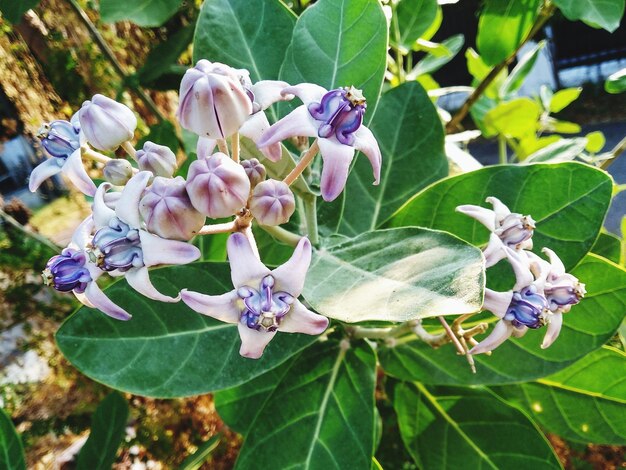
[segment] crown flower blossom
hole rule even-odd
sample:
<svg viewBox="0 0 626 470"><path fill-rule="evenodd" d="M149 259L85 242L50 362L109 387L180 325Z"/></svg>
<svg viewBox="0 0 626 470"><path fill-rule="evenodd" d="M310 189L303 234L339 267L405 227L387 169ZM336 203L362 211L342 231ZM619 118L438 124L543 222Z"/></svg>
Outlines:
<svg viewBox="0 0 626 470"><path fill-rule="evenodd" d="M38 135L44 148L51 157L33 169L29 179L29 190L34 193L44 181L58 173L62 173L84 194L91 196L95 194L96 186L89 177L83 165L81 157L81 145L84 140L76 114L71 122L62 120L57 120L47 124L43 124L39 131Z"/></svg>
<svg viewBox="0 0 626 470"><path fill-rule="evenodd" d="M78 113L81 129L84 133L86 140L94 147L100 150L114 150L124 143L132 139L137 125L137 119L133 112L126 106L112 99L97 93L92 99L84 102Z"/></svg>
<svg viewBox="0 0 626 470"><path fill-rule="evenodd" d="M260 149L295 136L316 137L323 162L321 179L321 192L324 200L331 201L337 198L345 186L355 150L363 152L372 166L375 185L379 183L382 158L378 144L372 132L362 123L366 108L366 101L361 92L353 87L336 89L328 91L320 86L308 83L283 88L282 95L292 94L300 98L304 104L299 107L270 127L256 143Z"/></svg>
<svg viewBox="0 0 626 470"><path fill-rule="evenodd" d="M245 235L237 232L230 236L227 243L227 249L234 289L222 295L208 295L186 290L181 291L181 296L184 303L197 312L228 323L237 324L242 344L239 352L242 356L255 359L259 358L277 331L315 335L321 334L328 327L328 319L307 309L298 299L304 285L306 275L311 259L311 244L307 238L300 239L290 260L272 271L261 263Z"/></svg>

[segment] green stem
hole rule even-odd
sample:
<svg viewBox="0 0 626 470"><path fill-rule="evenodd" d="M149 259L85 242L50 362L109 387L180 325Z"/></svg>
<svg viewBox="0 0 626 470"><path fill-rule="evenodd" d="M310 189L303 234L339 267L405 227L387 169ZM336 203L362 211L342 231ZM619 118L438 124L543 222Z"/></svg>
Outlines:
<svg viewBox="0 0 626 470"><path fill-rule="evenodd" d="M316 203L317 199L315 195L307 195L303 200L307 232L308 237L312 245L317 246L319 242L318 231L317 210Z"/></svg>
<svg viewBox="0 0 626 470"><path fill-rule="evenodd" d="M624 137L609 153L613 156L606 160L601 164L600 168L606 170L616 159L620 155L626 150L626 137Z"/></svg>
<svg viewBox="0 0 626 470"><path fill-rule="evenodd" d="M400 42L401 36L395 8L394 7L392 15L392 26L396 43L397 45L394 49L395 54L395 58L397 70L396 77L400 85L405 81L405 74L403 60L403 55L401 51Z"/></svg>
<svg viewBox="0 0 626 470"><path fill-rule="evenodd" d="M301 239L302 237L278 226L271 226L263 225L259 224L258 226L263 230L274 238L288 245L295 247Z"/></svg>
<svg viewBox="0 0 626 470"><path fill-rule="evenodd" d="M0 208L0 218L4 219L8 223L23 233L27 236L32 238L37 241L47 246L56 253L61 253L61 248L45 237L33 231L19 222Z"/></svg>
<svg viewBox="0 0 626 470"><path fill-rule="evenodd" d="M507 146L506 136L500 134L498 137L499 160L500 165L501 164L508 164Z"/></svg>

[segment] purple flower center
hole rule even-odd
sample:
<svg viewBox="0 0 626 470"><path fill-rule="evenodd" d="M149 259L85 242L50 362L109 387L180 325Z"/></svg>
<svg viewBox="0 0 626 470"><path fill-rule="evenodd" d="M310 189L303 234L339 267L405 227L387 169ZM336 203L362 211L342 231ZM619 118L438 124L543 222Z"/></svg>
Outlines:
<svg viewBox="0 0 626 470"><path fill-rule="evenodd" d="M124 272L134 267L141 267L144 265L143 260L143 255L138 230L132 229L126 224L120 221L117 217L113 217L109 223L109 226L99 229L94 236L91 243L92 247L92 252L95 256L95 262L99 268L107 272L117 270Z"/></svg>
<svg viewBox="0 0 626 470"><path fill-rule="evenodd" d="M240 316L240 322L250 328L258 331L262 330L272 332L277 330L282 320L289 311L295 298L291 294L282 291L274 292L273 288L275 283L274 276L268 275L262 279L258 290L248 286L242 286L237 291L238 296L243 300L245 306Z"/></svg>
<svg viewBox="0 0 626 470"><path fill-rule="evenodd" d="M51 258L48 262L45 269L42 274L46 285L51 286L58 291L65 292L74 291L77 293L84 293L88 283L92 281L89 271L86 267L87 258L84 252L70 248L65 248L62 253Z"/></svg>
<svg viewBox="0 0 626 470"><path fill-rule="evenodd" d="M51 156L64 159L68 157L75 151L80 148L79 130L75 128L73 124L67 121L58 120L48 124L43 124L38 133L38 136L41 140L43 146Z"/></svg>
<svg viewBox="0 0 626 470"><path fill-rule="evenodd" d="M514 248L521 243L529 239L533 236L535 225L534 220L529 216L523 216L520 214L513 213L508 215L502 220L497 228L497 232L501 240L508 246Z"/></svg>
<svg viewBox="0 0 626 470"><path fill-rule="evenodd" d="M362 123L364 114L367 106L366 101L360 90L351 87L331 90L323 96L320 103L310 103L308 107L308 111L314 119L322 122L318 130L318 136L322 138L328 138L335 135L338 141L346 145L353 145L354 141L354 133L358 130Z"/></svg>
<svg viewBox="0 0 626 470"><path fill-rule="evenodd" d="M551 279L550 278L550 283L545 289L546 298L553 310L560 307L577 304L585 296L585 286L579 282L577 278L569 274L564 274L564 275Z"/></svg>
<svg viewBox="0 0 626 470"><path fill-rule="evenodd" d="M513 298L503 319L510 321L517 329L525 326L529 328L536 329L545 325L545 312L548 308L548 303L545 297L537 291L536 286L531 285L513 293Z"/></svg>

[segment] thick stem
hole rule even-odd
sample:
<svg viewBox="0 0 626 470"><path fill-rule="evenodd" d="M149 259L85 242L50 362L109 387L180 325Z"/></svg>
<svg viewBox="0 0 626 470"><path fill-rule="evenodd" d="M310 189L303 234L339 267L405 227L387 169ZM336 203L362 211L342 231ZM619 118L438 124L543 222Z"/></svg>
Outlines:
<svg viewBox="0 0 626 470"><path fill-rule="evenodd" d="M274 238L288 245L295 247L302 238L302 237L278 226L271 226L263 225L259 224L258 226Z"/></svg>
<svg viewBox="0 0 626 470"><path fill-rule="evenodd" d="M230 156L230 155L227 143L225 139L217 139L217 144L219 151L223 153L228 156Z"/></svg>
<svg viewBox="0 0 626 470"><path fill-rule="evenodd" d="M311 162L319 150L317 139L316 139L307 151L302 157L295 167L283 180L286 184L290 185L301 175L304 170Z"/></svg>
<svg viewBox="0 0 626 470"><path fill-rule="evenodd" d="M459 340L450 327L446 321L443 316L439 316L438 318L451 342L454 344L459 354L464 355L466 354L466 352Z"/></svg>
<svg viewBox="0 0 626 470"><path fill-rule="evenodd" d="M307 195L303 200L305 217L308 237L312 244L315 246L319 243L318 231L317 210L316 203L318 198L314 195Z"/></svg>
<svg viewBox="0 0 626 470"><path fill-rule="evenodd" d="M507 143L506 138L504 135L500 134L498 137L499 159L499 163L502 164L507 164L508 162L507 147Z"/></svg>
<svg viewBox="0 0 626 470"><path fill-rule="evenodd" d="M206 225L201 228L196 235L206 235L224 233L228 233L236 231L236 226L235 221L220 224Z"/></svg>
<svg viewBox="0 0 626 470"><path fill-rule="evenodd" d="M231 137L232 159L234 162L239 163L240 159L240 146L239 133L237 132Z"/></svg>
<svg viewBox="0 0 626 470"><path fill-rule="evenodd" d="M600 168L604 169L606 170L617 158L620 155L626 150L626 136L609 152L613 156L606 160L601 164Z"/></svg>
<svg viewBox="0 0 626 470"><path fill-rule="evenodd" d="M136 160L136 151L132 144L131 145L130 141L125 141L121 146L126 153L134 160Z"/></svg>
<svg viewBox="0 0 626 470"><path fill-rule="evenodd" d="M90 159L97 162L105 164L111 160L111 158L98 152L93 150L86 146L81 146L81 155L86 158Z"/></svg>

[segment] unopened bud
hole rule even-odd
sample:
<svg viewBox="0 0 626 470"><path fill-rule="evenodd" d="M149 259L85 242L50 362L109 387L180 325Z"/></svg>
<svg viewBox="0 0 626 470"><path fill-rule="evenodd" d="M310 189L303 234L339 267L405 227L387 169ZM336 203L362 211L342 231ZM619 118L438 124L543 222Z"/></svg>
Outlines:
<svg viewBox="0 0 626 470"><path fill-rule="evenodd" d="M114 185L119 186L124 186L133 175L133 169L131 164L126 159L112 159L107 162L104 167L103 172L104 179Z"/></svg>
<svg viewBox="0 0 626 470"><path fill-rule="evenodd" d="M177 113L181 126L203 137L209 137L215 139L223 139L237 132L252 112L252 102L239 80L239 75L237 71L226 65L218 63L212 63L204 59L199 61L194 68L187 70L181 82L179 97L180 101Z"/></svg>
<svg viewBox="0 0 626 470"><path fill-rule="evenodd" d="M137 162L140 170L152 172L155 176L159 176L168 178L172 177L177 168L176 157L174 153L170 148L147 141L144 145L142 150L137 151L136 156Z"/></svg>
<svg viewBox="0 0 626 470"><path fill-rule="evenodd" d="M281 181L270 179L258 184L254 190L250 202L250 210L252 214L258 221L261 225L280 225L286 223L294 212L295 208L295 199L293 194L288 185Z"/></svg>
<svg viewBox="0 0 626 470"><path fill-rule="evenodd" d="M192 205L185 188L185 180L179 176L174 178L155 177L153 183L146 191L140 202L139 209L148 231L167 239L182 240L189 240L198 232L205 222L205 216L198 212Z"/></svg>
<svg viewBox="0 0 626 470"><path fill-rule="evenodd" d="M132 139L137 125L137 120L133 112L126 106L100 94L95 94L91 101L85 101L79 111L79 116L80 126L88 142L94 147L100 150L114 150L123 143Z"/></svg>
<svg viewBox="0 0 626 470"><path fill-rule="evenodd" d="M199 212L212 218L227 217L233 215L240 209L245 206L250 190L250 182L242 166L236 163L224 154L219 152L211 156L198 160L190 164L186 188L192 204Z"/></svg>
<svg viewBox="0 0 626 470"><path fill-rule="evenodd" d="M242 161L241 165L244 169L250 181L252 187L254 187L266 179L266 170L264 165L259 162L255 157L251 159Z"/></svg>

